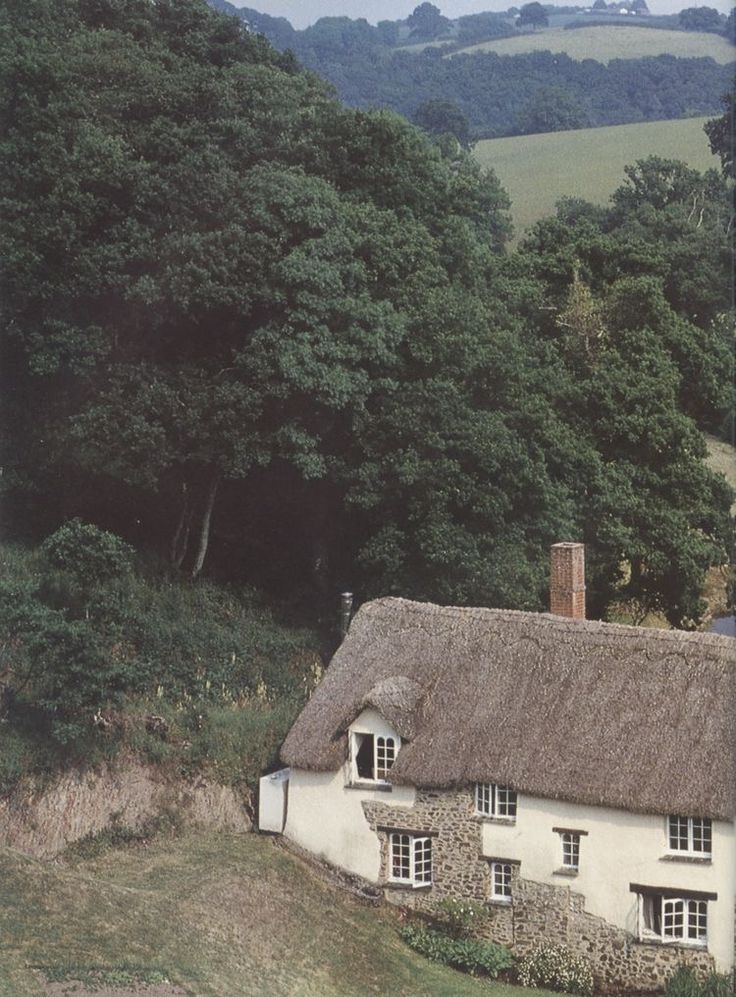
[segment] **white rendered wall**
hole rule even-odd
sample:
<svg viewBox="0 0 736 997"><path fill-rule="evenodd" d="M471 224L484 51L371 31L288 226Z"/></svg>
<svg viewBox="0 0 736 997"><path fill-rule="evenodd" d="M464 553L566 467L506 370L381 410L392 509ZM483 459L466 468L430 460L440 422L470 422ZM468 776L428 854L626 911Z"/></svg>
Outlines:
<svg viewBox="0 0 736 997"><path fill-rule="evenodd" d="M736 896L736 836L734 824L721 821L713 821L712 861L708 864L667 859L666 817L636 814L602 807L587 806L526 796L519 793L516 823L512 824L489 821L482 826L482 852L485 856L511 859L521 862L520 875L525 879L569 888L584 895L586 911L637 935L637 895L629 891L629 883L717 893L718 901L708 901L708 950L714 957L721 972L729 970L734 962L734 900ZM553 826L589 832L580 839L579 873L574 876L555 874L562 867L562 847L559 833L552 831Z"/></svg>
<svg viewBox="0 0 736 997"><path fill-rule="evenodd" d="M287 822L283 832L288 838L334 865L374 882L379 881L381 858L378 837L370 830L361 806L362 800L375 800L395 806L413 806L416 791L410 787L393 787L391 793L362 784L359 788L351 787L351 759L336 772L313 772L292 768L289 787ZM349 730L397 738L397 734L375 710L364 710Z"/></svg>

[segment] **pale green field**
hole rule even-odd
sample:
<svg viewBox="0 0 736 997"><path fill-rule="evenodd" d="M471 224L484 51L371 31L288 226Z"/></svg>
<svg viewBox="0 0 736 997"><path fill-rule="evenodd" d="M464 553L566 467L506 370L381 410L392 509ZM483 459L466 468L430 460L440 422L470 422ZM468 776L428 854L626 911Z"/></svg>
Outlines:
<svg viewBox="0 0 736 997"><path fill-rule="evenodd" d="M598 204L605 204L612 193L625 180L624 167L650 155L682 160L692 167L701 170L721 167L718 158L712 155L703 126L708 117L694 118L548 133L481 141L474 147L474 155L481 165L493 168L512 200L512 212L517 240L529 226L541 218L553 214L556 201L565 196L577 197Z"/></svg>
<svg viewBox="0 0 736 997"><path fill-rule="evenodd" d="M616 58L633 59L666 54L684 58L697 57L712 57L717 63L726 64L736 59L736 48L725 39L714 34L604 25L571 30L556 28L526 34L511 38L490 40L465 48L449 56L487 51L493 51L503 55L516 55L533 51L546 50L556 53L561 52L576 60L593 59L604 64Z"/></svg>

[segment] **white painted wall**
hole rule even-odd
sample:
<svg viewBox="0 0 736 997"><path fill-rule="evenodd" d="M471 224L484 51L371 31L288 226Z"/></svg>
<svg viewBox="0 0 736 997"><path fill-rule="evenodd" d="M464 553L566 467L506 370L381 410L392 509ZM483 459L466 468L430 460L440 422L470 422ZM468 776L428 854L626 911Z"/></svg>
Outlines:
<svg viewBox="0 0 736 997"><path fill-rule="evenodd" d="M372 788L364 783L358 788L351 788L351 762L350 758L338 772L311 772L292 768L289 788L288 811L284 834L296 843L337 866L373 882L379 881L381 857L378 836L370 830L361 806L363 800L374 800L394 806L413 806L416 792L412 787L393 787L391 792ZM351 726L350 731L398 738L397 734L375 710L364 710Z"/></svg>
<svg viewBox="0 0 736 997"><path fill-rule="evenodd" d="M262 777L259 781L258 812L258 830L279 833L283 832L286 815L290 770L286 768Z"/></svg>
<svg viewBox="0 0 736 997"><path fill-rule="evenodd" d="M733 966L734 936L734 900L736 896L736 835L734 825L723 821L713 821L712 863L706 864L668 860L666 816L636 814L608 808L580 805L519 794L516 823L511 825L488 821L482 827L482 853L490 858L499 857L520 861L522 878L572 889L585 895L585 910L637 935L638 929L637 895L629 891L629 883L718 893L718 901L708 901L708 950L714 955L720 971L726 971ZM580 841L579 873L573 877L556 874L562 865L562 847L559 833L551 831L554 826L589 832Z"/></svg>

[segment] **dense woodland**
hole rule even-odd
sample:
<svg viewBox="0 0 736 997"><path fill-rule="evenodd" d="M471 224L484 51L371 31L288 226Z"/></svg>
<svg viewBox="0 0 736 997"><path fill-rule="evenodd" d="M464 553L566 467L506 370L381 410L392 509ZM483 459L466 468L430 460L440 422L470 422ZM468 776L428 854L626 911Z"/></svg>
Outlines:
<svg viewBox="0 0 736 997"><path fill-rule="evenodd" d="M450 22L430 3L421 4L407 22L382 22L374 28L364 20L325 17L303 31L295 31L287 20L232 6L227 0L212 0L213 6L240 16L269 38L277 48L292 50L303 64L334 84L339 98L354 107L388 107L414 121L426 101L449 101L464 118L472 139L677 118L717 112L721 94L731 87L734 66L721 66L711 59L683 59L665 55L642 59L615 59L608 66L590 59L578 62L563 54L540 51L511 57L483 51L447 58L447 53L482 39L518 34L517 19L504 14L482 14L459 18L448 46L415 51L397 50L397 44L442 37ZM701 14L711 8L686 9L684 27L733 35L733 15L728 23L713 10L714 24ZM521 28L535 28L534 14L546 25L549 12L569 10L532 3L523 5L522 14L532 12ZM626 19L626 25L650 26L652 19ZM678 17L671 17L673 27L683 27ZM430 7L435 14L416 15Z"/></svg>
<svg viewBox="0 0 736 997"><path fill-rule="evenodd" d="M199 0L25 0L0 10L2 157L2 513L5 538L41 549L6 548L0 584L3 712L73 741L95 715L131 694L191 705L193 731L201 730L201 701L258 697L259 709L304 693L313 672L317 637L284 629L265 604L314 620L330 618L340 589L354 588L358 599L389 593L450 603L543 609L549 543L570 538L588 544L590 614L604 615L615 601L663 612L674 626L696 626L705 570L728 559L731 492L705 465L702 428L728 437L731 297L729 238L732 214L728 118L714 121L710 135L726 169L701 175L679 163L652 159L632 165L607 209L569 200L510 254L508 200L492 173L484 173L455 141L434 144L393 112L345 108L320 79Z"/></svg>

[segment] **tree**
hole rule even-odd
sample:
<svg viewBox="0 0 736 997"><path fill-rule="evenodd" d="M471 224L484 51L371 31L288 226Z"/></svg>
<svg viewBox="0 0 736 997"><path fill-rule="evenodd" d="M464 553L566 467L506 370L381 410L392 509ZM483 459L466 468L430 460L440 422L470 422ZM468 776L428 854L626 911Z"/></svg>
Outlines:
<svg viewBox="0 0 736 997"><path fill-rule="evenodd" d="M454 136L462 146L467 146L469 141L469 129L467 119L458 106L454 102L443 100L428 100L419 105L413 119L418 126L430 134L435 135L449 134Z"/></svg>
<svg viewBox="0 0 736 997"><path fill-rule="evenodd" d="M681 10L679 14L679 23L681 27L689 31L718 32L722 31L722 25L721 16L716 9L705 6L699 7L692 7Z"/></svg>
<svg viewBox="0 0 736 997"><path fill-rule="evenodd" d="M734 93L730 91L722 97L721 102L725 110L721 117L709 120L703 127L708 137L711 151L720 158L723 171L726 175L732 178L736 176L734 169Z"/></svg>
<svg viewBox="0 0 736 997"><path fill-rule="evenodd" d="M519 15L516 21L517 27L522 27L531 26L532 28L547 27L549 23L548 16L542 4L536 1L522 5Z"/></svg>
<svg viewBox="0 0 736 997"><path fill-rule="evenodd" d="M451 24L450 20L442 16L439 8L426 1L416 7L406 21L412 32L412 35L423 39L433 39L446 32Z"/></svg>
<svg viewBox="0 0 736 997"><path fill-rule="evenodd" d="M520 134L531 134L589 127L590 119L587 110L579 100L564 87L540 87L521 108L517 116L516 129Z"/></svg>

